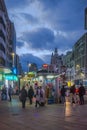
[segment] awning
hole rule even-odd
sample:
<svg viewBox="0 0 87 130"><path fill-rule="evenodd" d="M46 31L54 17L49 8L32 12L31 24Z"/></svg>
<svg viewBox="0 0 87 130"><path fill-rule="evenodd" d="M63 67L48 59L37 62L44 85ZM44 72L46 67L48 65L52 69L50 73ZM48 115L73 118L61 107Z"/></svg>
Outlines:
<svg viewBox="0 0 87 130"><path fill-rule="evenodd" d="M0 66L0 74L5 74L12 73L12 71L10 69L6 67Z"/></svg>

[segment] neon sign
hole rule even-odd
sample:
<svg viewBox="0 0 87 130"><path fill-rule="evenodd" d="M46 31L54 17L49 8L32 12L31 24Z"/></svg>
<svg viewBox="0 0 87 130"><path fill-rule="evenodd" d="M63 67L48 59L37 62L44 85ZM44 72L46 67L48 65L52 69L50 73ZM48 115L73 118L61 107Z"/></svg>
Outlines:
<svg viewBox="0 0 87 130"><path fill-rule="evenodd" d="M5 79L9 80L18 81L18 77L14 75L5 75Z"/></svg>

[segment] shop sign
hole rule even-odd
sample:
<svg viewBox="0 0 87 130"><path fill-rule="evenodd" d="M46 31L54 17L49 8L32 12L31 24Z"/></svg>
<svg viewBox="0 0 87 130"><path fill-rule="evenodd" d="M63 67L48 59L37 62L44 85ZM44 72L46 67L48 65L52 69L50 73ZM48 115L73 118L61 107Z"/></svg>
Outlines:
<svg viewBox="0 0 87 130"><path fill-rule="evenodd" d="M5 79L9 80L18 81L18 77L14 75L5 75Z"/></svg>
<svg viewBox="0 0 87 130"><path fill-rule="evenodd" d="M26 75L30 78L35 77L35 73L34 72L30 72Z"/></svg>
<svg viewBox="0 0 87 130"><path fill-rule="evenodd" d="M12 73L16 75L17 75L17 68L15 67L12 68Z"/></svg>
<svg viewBox="0 0 87 130"><path fill-rule="evenodd" d="M0 81L2 81L2 74L0 74Z"/></svg>
<svg viewBox="0 0 87 130"><path fill-rule="evenodd" d="M47 69L48 68L48 64L43 64L43 68Z"/></svg>

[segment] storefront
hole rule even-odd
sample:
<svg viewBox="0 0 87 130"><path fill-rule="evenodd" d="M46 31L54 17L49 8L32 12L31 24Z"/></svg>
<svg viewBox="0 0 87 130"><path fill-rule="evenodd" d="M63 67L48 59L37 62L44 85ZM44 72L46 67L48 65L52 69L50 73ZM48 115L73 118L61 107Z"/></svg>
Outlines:
<svg viewBox="0 0 87 130"><path fill-rule="evenodd" d="M6 80L4 76L6 75L4 74L8 74L13 72L8 68L2 67L0 67L0 90L4 84L5 86L5 80Z"/></svg>
<svg viewBox="0 0 87 130"><path fill-rule="evenodd" d="M38 86L42 86L44 88L46 95L47 100L48 98L48 103L52 104L53 103L54 103L56 99L58 96L57 97L58 93L59 83L58 81L59 77L58 79L59 75L52 73L54 74L50 73L52 74L48 73L39 73L36 78L37 80L37 82Z"/></svg>
<svg viewBox="0 0 87 130"><path fill-rule="evenodd" d="M11 85L13 89L14 90L15 90L15 86L16 88L18 82L18 78L16 74L15 76L9 68L0 67L0 91L4 85L7 89L9 86L10 85Z"/></svg>
<svg viewBox="0 0 87 130"><path fill-rule="evenodd" d="M35 81L36 83L35 74L36 76L35 72L28 72L30 73L26 73L23 77L20 77L20 88L21 90L22 86L28 84L29 85L33 85L34 83Z"/></svg>

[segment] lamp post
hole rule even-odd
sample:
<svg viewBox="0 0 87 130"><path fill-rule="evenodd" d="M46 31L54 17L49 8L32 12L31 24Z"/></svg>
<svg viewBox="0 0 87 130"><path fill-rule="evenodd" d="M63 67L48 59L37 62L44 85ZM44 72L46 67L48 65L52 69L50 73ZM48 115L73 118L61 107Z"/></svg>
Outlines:
<svg viewBox="0 0 87 130"><path fill-rule="evenodd" d="M27 74L30 70L31 63L27 62Z"/></svg>
<svg viewBox="0 0 87 130"><path fill-rule="evenodd" d="M69 68L69 75L70 87L71 87L72 75L71 76L72 68Z"/></svg>
<svg viewBox="0 0 87 130"><path fill-rule="evenodd" d="M29 70L30 72L31 63L29 63Z"/></svg>
<svg viewBox="0 0 87 130"><path fill-rule="evenodd" d="M14 67L15 66L14 63L14 59L15 53L14 52L10 54L12 54L12 66Z"/></svg>
<svg viewBox="0 0 87 130"><path fill-rule="evenodd" d="M76 74L76 79L79 79L79 75L80 65L79 66L77 63L75 72Z"/></svg>

